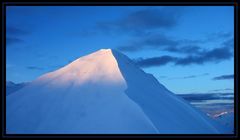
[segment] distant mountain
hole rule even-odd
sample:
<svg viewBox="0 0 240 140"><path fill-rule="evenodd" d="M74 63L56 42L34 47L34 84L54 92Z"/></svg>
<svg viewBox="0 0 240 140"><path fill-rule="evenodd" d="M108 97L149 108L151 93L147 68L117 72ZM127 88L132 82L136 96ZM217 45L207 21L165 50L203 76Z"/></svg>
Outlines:
<svg viewBox="0 0 240 140"><path fill-rule="evenodd" d="M55 71L46 74L38 78L20 90L7 96L6 121L7 133L22 134L116 134L203 134L212 134L225 133L222 129L218 129L210 118L194 108L188 103L168 90L151 75L146 73L137 66L126 56L115 50L103 49L83 57L82 57L63 67Z"/></svg>
<svg viewBox="0 0 240 140"><path fill-rule="evenodd" d="M234 127L234 111L233 113L234 107L234 93L223 93L219 92L221 93L203 93L183 94L178 94L178 96L179 96L190 102L190 104L201 110L210 117L217 122L225 126L225 130L229 132L233 133Z"/></svg>
<svg viewBox="0 0 240 140"><path fill-rule="evenodd" d="M11 81L7 81L6 84L6 95L8 95L15 92L20 89L27 85L29 83L19 83L17 84Z"/></svg>

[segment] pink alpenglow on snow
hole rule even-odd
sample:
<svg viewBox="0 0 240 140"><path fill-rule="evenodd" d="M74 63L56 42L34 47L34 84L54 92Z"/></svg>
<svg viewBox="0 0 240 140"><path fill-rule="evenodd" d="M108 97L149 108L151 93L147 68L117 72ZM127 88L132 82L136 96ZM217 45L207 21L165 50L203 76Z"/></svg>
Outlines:
<svg viewBox="0 0 240 140"><path fill-rule="evenodd" d="M98 51L80 58L65 66L57 70L41 76L16 92L7 96L6 105L6 119L7 133L12 134L211 134L228 133L215 122L193 107L188 103L168 90L151 75L146 73L137 66L126 56L115 50L107 49L102 49Z"/></svg>

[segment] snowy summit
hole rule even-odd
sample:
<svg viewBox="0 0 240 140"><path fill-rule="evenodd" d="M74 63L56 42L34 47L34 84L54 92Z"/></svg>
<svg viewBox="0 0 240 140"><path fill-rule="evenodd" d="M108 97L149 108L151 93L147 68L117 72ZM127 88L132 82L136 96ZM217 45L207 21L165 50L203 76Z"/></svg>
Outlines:
<svg viewBox="0 0 240 140"><path fill-rule="evenodd" d="M7 133L12 134L127 134L208 134L213 134L222 133L208 117L194 108L182 99L171 92L156 80L153 75L146 73L137 66L126 56L115 50L107 49L102 49L98 51L80 58L65 66L55 71L41 76L16 92L7 96L6 120L7 129Z"/></svg>

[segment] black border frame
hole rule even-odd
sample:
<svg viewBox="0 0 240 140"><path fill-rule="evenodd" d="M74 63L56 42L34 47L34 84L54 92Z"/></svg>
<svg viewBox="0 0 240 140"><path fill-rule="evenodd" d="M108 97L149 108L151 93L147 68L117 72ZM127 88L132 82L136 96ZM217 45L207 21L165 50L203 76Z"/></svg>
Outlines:
<svg viewBox="0 0 240 140"><path fill-rule="evenodd" d="M2 92L2 137L5 138L117 138L159 138L196 138L194 137L201 138L238 138L239 136L238 132L239 126L238 115L239 111L238 100L238 70L238 39L237 41L238 35L238 2L219 2L218 3L214 2L137 2L139 3L133 2L57 2L3 2L2 5L2 64L2 79L3 83ZM6 75L6 6L234 6L234 130L234 134L6 134Z"/></svg>

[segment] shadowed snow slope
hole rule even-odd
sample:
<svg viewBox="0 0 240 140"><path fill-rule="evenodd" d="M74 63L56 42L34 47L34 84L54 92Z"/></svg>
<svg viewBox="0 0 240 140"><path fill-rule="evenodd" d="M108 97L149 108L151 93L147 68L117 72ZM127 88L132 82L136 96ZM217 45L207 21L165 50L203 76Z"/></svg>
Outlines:
<svg viewBox="0 0 240 140"><path fill-rule="evenodd" d="M209 133L220 133L206 116L196 110L183 100L169 91L162 85L151 75L144 72L140 69L129 59L124 55L114 50L107 49L103 49L96 52L78 59L69 64L64 67L52 72L46 74L33 81L23 88L13 94L7 95L6 117L7 133L24 134L54 134L58 133L69 134L97 134L101 133L116 134L122 133L141 134L153 134L157 133L168 134L187 133L191 134L194 133L198 134Z"/></svg>
<svg viewBox="0 0 240 140"><path fill-rule="evenodd" d="M7 81L6 84L6 95L7 95L11 94L20 89L27 85L27 83L21 83L17 84L10 81Z"/></svg>

